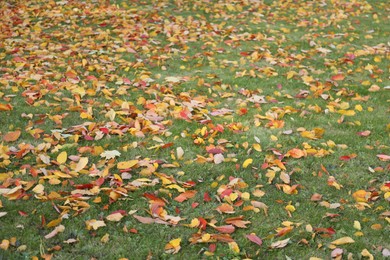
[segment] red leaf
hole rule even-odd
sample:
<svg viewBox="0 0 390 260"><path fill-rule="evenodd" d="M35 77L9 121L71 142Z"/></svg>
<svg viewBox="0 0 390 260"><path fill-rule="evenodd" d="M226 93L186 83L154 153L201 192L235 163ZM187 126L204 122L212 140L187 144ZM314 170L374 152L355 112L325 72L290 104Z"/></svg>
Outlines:
<svg viewBox="0 0 390 260"><path fill-rule="evenodd" d="M252 234L246 235L246 238L260 246L261 246L263 242L262 242L261 238L260 238L256 235L253 233Z"/></svg>
<svg viewBox="0 0 390 260"><path fill-rule="evenodd" d="M209 252L213 253L214 251L215 253L216 248L216 244L214 243L213 243L209 245Z"/></svg>
<svg viewBox="0 0 390 260"><path fill-rule="evenodd" d="M77 184L73 186L77 189L91 189L95 186L93 184L89 183L87 184Z"/></svg>
<svg viewBox="0 0 390 260"><path fill-rule="evenodd" d="M23 211L22 211L18 211L19 215L25 217L29 215L25 212Z"/></svg>
<svg viewBox="0 0 390 260"><path fill-rule="evenodd" d="M204 196L204 201L206 202L210 202L211 200L211 198L207 192L205 192L203 198Z"/></svg>
<svg viewBox="0 0 390 260"><path fill-rule="evenodd" d="M98 178L95 182L96 187L97 186L101 186L104 182L106 180L102 177Z"/></svg>
<svg viewBox="0 0 390 260"><path fill-rule="evenodd" d="M218 226L220 227L215 226L214 229L215 229L221 233L225 233L229 234L234 232L235 231L235 227L232 225L225 225L223 226Z"/></svg>
<svg viewBox="0 0 390 260"><path fill-rule="evenodd" d="M200 217L198 217L199 223L200 221L199 227L203 230L205 230L207 226L207 222L204 218Z"/></svg>

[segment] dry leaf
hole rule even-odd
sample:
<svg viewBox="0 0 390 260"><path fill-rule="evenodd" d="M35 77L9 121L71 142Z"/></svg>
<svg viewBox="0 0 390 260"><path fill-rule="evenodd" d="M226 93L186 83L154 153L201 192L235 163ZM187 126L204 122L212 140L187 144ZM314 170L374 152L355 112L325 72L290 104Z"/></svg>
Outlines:
<svg viewBox="0 0 390 260"><path fill-rule="evenodd" d="M3 141L8 142L13 142L17 140L20 136L21 135L21 131L19 130L15 130L17 131L9 132L3 136Z"/></svg>
<svg viewBox="0 0 390 260"><path fill-rule="evenodd" d="M89 161L88 157L81 157L77 164L75 168L75 172L79 172L81 170L88 164L88 159Z"/></svg>
<svg viewBox="0 0 390 260"><path fill-rule="evenodd" d="M287 238L287 239L274 242L271 244L270 248L274 249L283 248L286 246L287 246L287 245L290 240L290 238Z"/></svg>
<svg viewBox="0 0 390 260"><path fill-rule="evenodd" d="M261 246L263 242L255 233L250 233L252 234L246 235L246 238L260 246Z"/></svg>
<svg viewBox="0 0 390 260"><path fill-rule="evenodd" d="M331 242L331 244L336 245L340 245L354 243L355 241L350 237L343 237L338 239L337 239Z"/></svg>
<svg viewBox="0 0 390 260"><path fill-rule="evenodd" d="M67 158L67 153L68 152L64 151L62 152L57 156L56 161L60 164L64 164L66 162Z"/></svg>
<svg viewBox="0 0 390 260"><path fill-rule="evenodd" d="M44 237L47 239L49 239L55 236L59 233L63 232L65 229L66 228L62 225L58 225L60 226L55 227L55 229Z"/></svg>

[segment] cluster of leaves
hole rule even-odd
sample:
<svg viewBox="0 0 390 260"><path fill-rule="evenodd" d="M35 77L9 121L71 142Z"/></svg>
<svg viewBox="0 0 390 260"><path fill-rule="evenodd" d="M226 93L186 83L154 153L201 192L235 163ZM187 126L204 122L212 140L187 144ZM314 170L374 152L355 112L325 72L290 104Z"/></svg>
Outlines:
<svg viewBox="0 0 390 260"><path fill-rule="evenodd" d="M1 21L0 26L0 190L1 252L50 259L53 255L64 256L86 251L87 256L104 256L95 243L114 248L115 257L131 257L117 247L126 242L140 258L173 254L255 258L278 257L285 255L305 257L326 256L341 260L343 255L368 257L389 256L390 245L385 239L390 220L389 202L390 194L388 138L390 126L385 105L388 91L389 28L386 24L386 2L348 1L165 1L118 2L30 0L0 2ZM163 234L161 239L147 233L154 230Z"/></svg>

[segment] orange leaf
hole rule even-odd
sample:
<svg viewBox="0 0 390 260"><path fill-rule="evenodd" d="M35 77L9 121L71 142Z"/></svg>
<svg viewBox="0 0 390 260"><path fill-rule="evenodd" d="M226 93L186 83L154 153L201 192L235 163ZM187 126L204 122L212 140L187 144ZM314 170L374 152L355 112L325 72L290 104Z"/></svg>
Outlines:
<svg viewBox="0 0 390 260"><path fill-rule="evenodd" d="M190 190L186 191L182 193L175 198L174 199L175 201L182 202L191 198L195 196L197 192L198 191L193 190Z"/></svg>
<svg viewBox="0 0 390 260"><path fill-rule="evenodd" d="M13 142L17 140L20 136L21 135L21 131L19 130L15 130L17 131L9 132L3 136L3 140L6 142Z"/></svg>
<svg viewBox="0 0 390 260"><path fill-rule="evenodd" d="M220 213L229 213L227 214L233 213L235 212L233 207L230 205L226 203L224 203L222 204L215 209Z"/></svg>
<svg viewBox="0 0 390 260"><path fill-rule="evenodd" d="M334 81L341 81L345 79L345 76L341 74L338 74L333 76L330 78Z"/></svg>
<svg viewBox="0 0 390 260"><path fill-rule="evenodd" d="M9 104L1 104L0 102L0 111L9 111L13 109L13 107Z"/></svg>

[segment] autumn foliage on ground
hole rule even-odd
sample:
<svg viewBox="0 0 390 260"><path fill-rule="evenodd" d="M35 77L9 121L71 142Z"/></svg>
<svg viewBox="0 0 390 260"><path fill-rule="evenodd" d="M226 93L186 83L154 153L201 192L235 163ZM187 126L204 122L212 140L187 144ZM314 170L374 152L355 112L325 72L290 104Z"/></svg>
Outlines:
<svg viewBox="0 0 390 260"><path fill-rule="evenodd" d="M14 0L0 2L0 258L22 259L128 259L201 258L302 259L381 258L390 256L389 226L390 168L388 105L390 89L389 74L389 7L385 1L143 1Z"/></svg>

